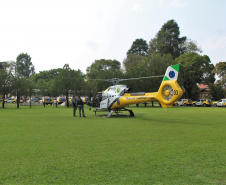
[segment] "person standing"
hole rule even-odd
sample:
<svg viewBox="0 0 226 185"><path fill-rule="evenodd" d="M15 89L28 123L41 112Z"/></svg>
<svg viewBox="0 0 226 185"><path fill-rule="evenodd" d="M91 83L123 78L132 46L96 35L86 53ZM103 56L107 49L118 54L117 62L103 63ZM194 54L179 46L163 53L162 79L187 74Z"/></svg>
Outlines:
<svg viewBox="0 0 226 185"><path fill-rule="evenodd" d="M73 111L73 116L76 117L77 104L77 100L74 95L72 99Z"/></svg>
<svg viewBox="0 0 226 185"><path fill-rule="evenodd" d="M77 103L79 110L79 114L81 118L81 110L84 118L85 117L86 117L84 113L84 110L83 103L84 105L83 101L80 96L78 96Z"/></svg>

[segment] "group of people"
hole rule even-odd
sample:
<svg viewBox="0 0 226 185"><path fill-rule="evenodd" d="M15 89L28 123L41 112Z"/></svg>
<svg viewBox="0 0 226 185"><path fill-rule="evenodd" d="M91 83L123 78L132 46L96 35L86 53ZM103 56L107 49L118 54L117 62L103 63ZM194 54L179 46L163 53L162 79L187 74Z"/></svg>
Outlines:
<svg viewBox="0 0 226 185"><path fill-rule="evenodd" d="M84 106L83 108L84 103L80 96L78 96L78 100L74 95L72 99L73 109L73 116L76 117L76 111L78 107L79 111L80 118L81 116L81 111L84 118L85 117L86 117L84 113Z"/></svg>

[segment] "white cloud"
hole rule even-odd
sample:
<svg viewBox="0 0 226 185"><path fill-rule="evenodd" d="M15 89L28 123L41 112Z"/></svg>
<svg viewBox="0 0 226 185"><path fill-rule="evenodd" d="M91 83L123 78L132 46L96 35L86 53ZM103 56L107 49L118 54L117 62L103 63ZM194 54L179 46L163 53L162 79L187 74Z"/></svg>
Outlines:
<svg viewBox="0 0 226 185"><path fill-rule="evenodd" d="M164 5L164 0L158 0L158 6L160 6L160 7Z"/></svg>
<svg viewBox="0 0 226 185"><path fill-rule="evenodd" d="M176 7L185 7L187 4L181 0L173 0L173 3L172 1L171 6Z"/></svg>
<svg viewBox="0 0 226 185"><path fill-rule="evenodd" d="M216 37L212 38L209 38L204 41L202 45L203 49L206 50L216 50L224 48L226 51L226 36L222 37L219 38L217 40Z"/></svg>
<svg viewBox="0 0 226 185"><path fill-rule="evenodd" d="M138 11L142 11L142 7L141 4L134 4L133 6L133 10Z"/></svg>
<svg viewBox="0 0 226 185"><path fill-rule="evenodd" d="M180 7L178 8L182 7L181 8L186 6L187 4L182 0L158 0L158 6L163 7L171 7L169 6L174 7Z"/></svg>

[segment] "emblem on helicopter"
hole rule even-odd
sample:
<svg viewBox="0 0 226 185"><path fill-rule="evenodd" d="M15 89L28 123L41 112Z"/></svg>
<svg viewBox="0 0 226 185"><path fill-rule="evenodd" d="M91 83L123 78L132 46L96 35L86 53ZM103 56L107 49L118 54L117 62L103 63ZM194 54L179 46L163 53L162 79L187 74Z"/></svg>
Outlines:
<svg viewBox="0 0 226 185"><path fill-rule="evenodd" d="M121 92L120 91L120 87L118 85L117 89L117 93Z"/></svg>
<svg viewBox="0 0 226 185"><path fill-rule="evenodd" d="M176 77L175 76L175 72L174 71L170 71L169 73L169 77L172 78Z"/></svg>

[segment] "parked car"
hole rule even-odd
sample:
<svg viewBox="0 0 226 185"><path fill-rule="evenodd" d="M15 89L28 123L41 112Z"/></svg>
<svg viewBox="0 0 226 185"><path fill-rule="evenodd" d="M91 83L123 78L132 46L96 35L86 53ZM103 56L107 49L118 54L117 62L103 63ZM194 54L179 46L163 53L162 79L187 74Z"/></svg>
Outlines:
<svg viewBox="0 0 226 185"><path fill-rule="evenodd" d="M83 100L83 102L85 105L88 100L88 97L84 97ZM145 103L146 103L146 102L145 101Z"/></svg>
<svg viewBox="0 0 226 185"><path fill-rule="evenodd" d="M65 102L67 100L65 98L59 97L57 99L57 104L61 104Z"/></svg>
<svg viewBox="0 0 226 185"><path fill-rule="evenodd" d="M7 103L11 103L14 99L15 98L8 98L5 102Z"/></svg>
<svg viewBox="0 0 226 185"><path fill-rule="evenodd" d="M72 97L70 98L69 99L69 103L72 103L73 97ZM77 99L77 98L76 97L76 99Z"/></svg>
<svg viewBox="0 0 226 185"><path fill-rule="evenodd" d="M17 103L17 99L16 98L12 100L11 103ZM20 103L23 103L23 101L24 100L20 99Z"/></svg>
<svg viewBox="0 0 226 185"><path fill-rule="evenodd" d="M215 106L220 107L226 107L226 99L222 99L216 102L214 102L213 106L214 106L217 107Z"/></svg>
<svg viewBox="0 0 226 185"><path fill-rule="evenodd" d="M212 104L212 103L211 99L200 99L197 101L192 103L193 106L202 106L206 107L207 106L211 106Z"/></svg>
<svg viewBox="0 0 226 185"><path fill-rule="evenodd" d="M212 102L212 106L216 107L217 105L216 106L217 101L213 101L215 102Z"/></svg>
<svg viewBox="0 0 226 185"><path fill-rule="evenodd" d="M192 104L192 100L190 99L182 99L178 100L175 104L177 106L191 106Z"/></svg>
<svg viewBox="0 0 226 185"><path fill-rule="evenodd" d="M36 102L40 101L39 100L38 98L34 97L33 98L32 96L31 101ZM29 99L29 101L30 101L30 100Z"/></svg>
<svg viewBox="0 0 226 185"><path fill-rule="evenodd" d="M46 97L42 99L43 106L44 104L48 104L47 105L49 104L52 105L53 104L53 100L49 97Z"/></svg>

